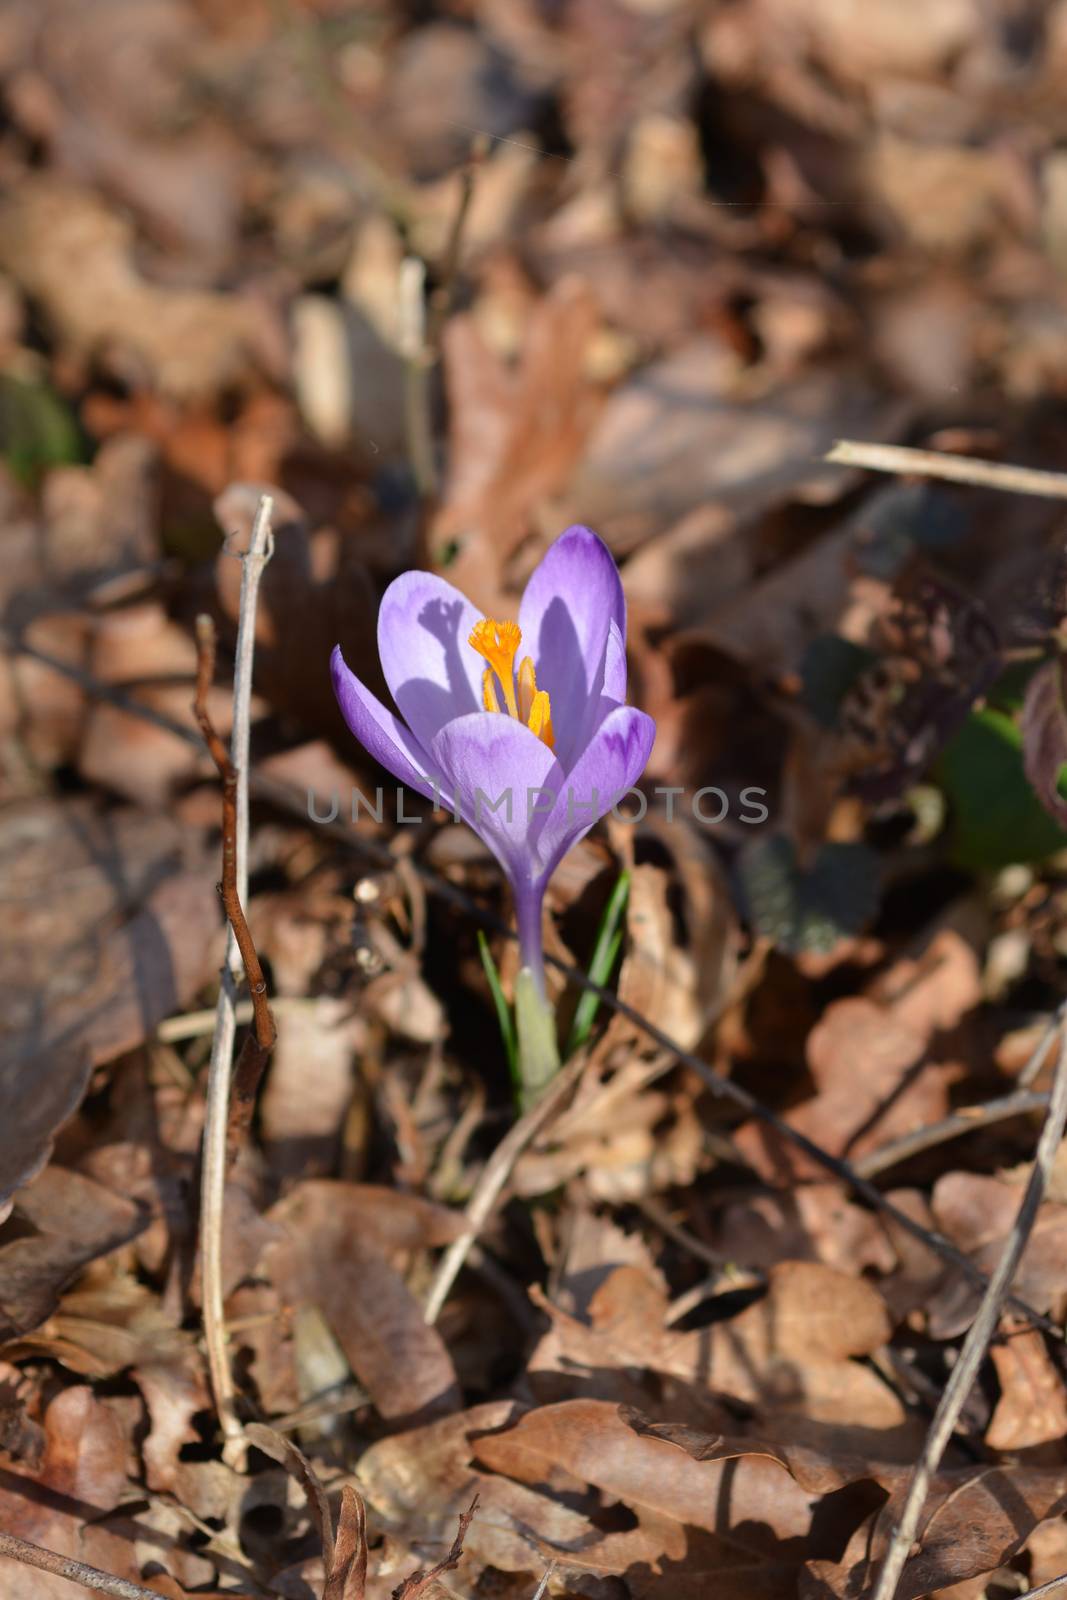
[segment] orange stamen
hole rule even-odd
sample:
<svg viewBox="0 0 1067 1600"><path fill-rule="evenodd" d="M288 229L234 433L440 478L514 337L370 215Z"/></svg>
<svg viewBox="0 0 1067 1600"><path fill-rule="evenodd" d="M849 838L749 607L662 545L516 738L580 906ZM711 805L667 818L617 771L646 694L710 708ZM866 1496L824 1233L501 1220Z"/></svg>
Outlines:
<svg viewBox="0 0 1067 1600"><path fill-rule="evenodd" d="M476 623L467 641L471 647L489 663L482 676L483 707L487 712L498 713L502 710L493 677L499 682L507 711L514 718L524 723L549 748L555 747L548 692L537 689L534 665L531 657L525 657L518 670L516 691L514 662L521 640L521 631L515 622L500 622L487 618Z"/></svg>
<svg viewBox="0 0 1067 1600"><path fill-rule="evenodd" d="M493 668L487 666L484 671L482 681L483 705L484 709L489 712L500 713L501 708L493 682L494 674Z"/></svg>
<svg viewBox="0 0 1067 1600"><path fill-rule="evenodd" d="M542 690L535 694L528 720L528 725L537 737L550 749L554 748L554 733L552 725L549 694Z"/></svg>
<svg viewBox="0 0 1067 1600"><path fill-rule="evenodd" d="M471 647L487 661L499 680L509 715L518 717L513 678L514 659L521 640L521 632L517 624L509 621L500 622L487 618L478 622L473 628L468 641Z"/></svg>
<svg viewBox="0 0 1067 1600"><path fill-rule="evenodd" d="M518 705L519 719L531 727L531 711L537 691L536 679L534 665L531 658L527 656L522 660L518 673Z"/></svg>

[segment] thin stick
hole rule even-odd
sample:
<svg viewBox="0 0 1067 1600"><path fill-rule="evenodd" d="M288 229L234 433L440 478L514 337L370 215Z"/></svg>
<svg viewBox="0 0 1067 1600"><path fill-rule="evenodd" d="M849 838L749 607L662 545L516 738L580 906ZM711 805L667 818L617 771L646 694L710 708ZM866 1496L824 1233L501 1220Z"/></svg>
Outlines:
<svg viewBox="0 0 1067 1600"><path fill-rule="evenodd" d="M47 1549L4 1532L0 1532L0 1555L65 1579L84 1588L115 1597L119 1600L160 1600L159 1592L111 1575L74 1559L60 1555Z"/></svg>
<svg viewBox="0 0 1067 1600"><path fill-rule="evenodd" d="M431 298L430 313L427 324L426 342L434 357L440 355L440 340L442 329L453 307L458 280L463 238L475 187L478 170L488 155L490 142L486 135L478 134L472 143L469 157L461 172L459 201L452 222L442 261L439 286Z"/></svg>
<svg viewBox="0 0 1067 1600"><path fill-rule="evenodd" d="M799 1149L850 1188L862 1200L958 1270L980 1290L988 1283L984 1273L944 1236L926 1227L895 1204L848 1162L832 1154L793 1127L733 1081L720 1074L604 986L597 984L582 970L546 954L546 964L559 972L567 981L593 993L613 1012L624 1015L675 1061L698 1074L711 1091L774 1130L785 1141ZM160 727L187 743L201 743L196 732L162 713L151 711L130 695L100 682L82 669L0 630L0 638L8 647L34 659L81 686L85 692ZM423 861L414 866L432 894L502 937L514 939L514 930ZM304 820L308 819L308 794L265 774L250 774L249 783L254 794ZM338 820L320 824L333 839L381 867L395 868L395 859L387 849ZM1034 1326L1060 1339L1063 1330L1017 1295L1008 1302ZM1045 1037L1031 1061L1033 1070L1028 1080L1026 1069L1017 1080L1021 1085L1037 1074L1050 1039ZM322 795L311 795L318 816L329 809Z"/></svg>
<svg viewBox="0 0 1067 1600"><path fill-rule="evenodd" d="M399 345L404 361L404 408L407 449L418 492L425 499L433 498L437 489L437 476L432 427L430 374L432 359L426 336L425 265L418 257L408 256L401 262L398 283L400 332Z"/></svg>
<svg viewBox="0 0 1067 1600"><path fill-rule="evenodd" d="M554 1575L557 1569L557 1562L552 1562L545 1572L531 1600L541 1600L547 1590L548 1583Z"/></svg>
<svg viewBox="0 0 1067 1600"><path fill-rule="evenodd" d="M1009 1237L987 1287L932 1420L920 1460L914 1468L905 1501L881 1568L871 1600L893 1600L905 1565L913 1548L931 1480L954 1430L987 1351L1038 1212L1067 1122L1067 1029L1063 1035L1048 1108L1025 1193Z"/></svg>
<svg viewBox="0 0 1067 1600"><path fill-rule="evenodd" d="M1016 1597L1016 1600L1036 1600L1054 1592L1067 1584L1067 1574L1063 1574Z"/></svg>
<svg viewBox="0 0 1067 1600"><path fill-rule="evenodd" d="M956 454L850 440L837 440L823 458L828 463L862 468L894 474L925 476L997 490L1051 498L1067 499L1067 474L980 460Z"/></svg>
<svg viewBox="0 0 1067 1600"><path fill-rule="evenodd" d="M175 1043L206 1036L214 1031L216 1013L213 1008L178 1014L159 1023L154 1031L154 1038L162 1043ZM315 1018L316 1014L329 1008L320 1005L325 996L276 996L271 1003L271 1010L275 1018L281 1015L305 1015ZM236 1007L236 1022L240 1025L251 1023L256 1015L252 1000L240 1000Z"/></svg>
<svg viewBox="0 0 1067 1600"><path fill-rule="evenodd" d="M512 1127L494 1151L482 1171L466 1208L466 1226L463 1233L452 1243L438 1265L425 1305L424 1318L429 1325L435 1322L455 1281L482 1229L490 1217L520 1154L535 1136L552 1118L561 1107L585 1065L585 1056L578 1056L566 1065L551 1082L544 1094Z"/></svg>
<svg viewBox="0 0 1067 1600"><path fill-rule="evenodd" d="M258 1085L276 1039L276 1029L267 994L265 978L246 919L238 886L237 846L239 777L237 771L213 725L206 704L214 672L215 634L211 618L203 615L197 618L198 669L194 711L205 741L220 774L223 799L221 896L250 992L254 1030L246 1036L233 1077L233 1100L227 1121L227 1171L232 1167L243 1135L247 1130ZM247 841L247 816L244 833Z"/></svg>
<svg viewBox="0 0 1067 1600"><path fill-rule="evenodd" d="M1050 1045L1067 1017L1067 1001L1059 1006L1048 1021L1041 1038L1017 1077L1016 1082L1018 1088L1029 1087L1038 1076L1044 1063Z"/></svg>
<svg viewBox="0 0 1067 1600"><path fill-rule="evenodd" d="M1047 1093L1023 1089L994 1100L961 1109L940 1121L914 1130L853 1161L854 1168L863 1177L870 1178L925 1150L971 1132L1014 1117L1047 1108L1049 1098Z"/></svg>
<svg viewBox="0 0 1067 1600"><path fill-rule="evenodd" d="M248 551L243 559L234 683L234 710L230 757L223 765L232 769L234 783L230 786L223 767L224 809L228 822L232 805L232 842L223 846L223 890L230 922L216 1014L216 1026L209 1069L202 1156L200 1232L203 1319L206 1350L216 1408L224 1438L224 1455L234 1464L243 1458L242 1428L235 1408L235 1391L225 1335L222 1241L228 1150L229 1095L236 1021L236 986L242 954L232 913L235 907L243 923L241 907L247 898L249 812L248 773L250 734L250 707L256 607L260 578L274 547L271 532L272 499L265 494L257 507ZM253 984L252 1002L265 1004L265 985L258 998Z"/></svg>

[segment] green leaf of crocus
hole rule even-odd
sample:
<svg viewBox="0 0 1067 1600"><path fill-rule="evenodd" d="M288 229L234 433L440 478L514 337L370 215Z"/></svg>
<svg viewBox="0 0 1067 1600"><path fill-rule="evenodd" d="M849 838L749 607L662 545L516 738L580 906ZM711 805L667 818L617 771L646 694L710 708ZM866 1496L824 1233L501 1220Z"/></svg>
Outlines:
<svg viewBox="0 0 1067 1600"><path fill-rule="evenodd" d="M621 947L623 935L622 924L630 890L631 874L625 870L616 882L601 918L589 970L589 978L600 987L605 986L609 980ZM585 990L578 1002L564 1058L566 1059L585 1043L591 1031L601 1001L593 990Z"/></svg>

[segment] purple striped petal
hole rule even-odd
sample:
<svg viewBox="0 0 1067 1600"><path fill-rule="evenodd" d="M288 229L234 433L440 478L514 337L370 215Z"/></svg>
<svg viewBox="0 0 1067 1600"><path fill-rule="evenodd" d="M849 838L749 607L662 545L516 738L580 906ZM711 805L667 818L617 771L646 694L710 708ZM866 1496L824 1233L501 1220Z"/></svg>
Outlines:
<svg viewBox="0 0 1067 1600"><path fill-rule="evenodd" d="M547 877L566 853L638 780L648 761L656 733L654 720L636 708L621 706L610 711L566 778L555 806L536 842L543 874Z"/></svg>
<svg viewBox="0 0 1067 1600"><path fill-rule="evenodd" d="M614 560L604 543L590 529L577 525L568 529L552 544L530 578L520 606L519 623L524 639L519 653L533 656L538 686L549 691L559 764L567 771L577 757L590 730L587 708L598 701L604 684L604 664L610 625L614 621L621 637L625 639L625 600Z"/></svg>
<svg viewBox="0 0 1067 1600"><path fill-rule="evenodd" d="M483 660L466 642L481 614L457 589L435 574L411 570L391 582L383 598L378 618L378 645L384 676L401 715L426 749L446 722L481 709Z"/></svg>
<svg viewBox="0 0 1067 1600"><path fill-rule="evenodd" d="M389 711L345 664L340 647L336 645L331 656L331 674L335 695L348 727L372 757L403 783L430 798L435 798L430 780L431 769L429 759L421 744L397 717ZM441 801L446 805L451 804L447 797Z"/></svg>
<svg viewBox="0 0 1067 1600"><path fill-rule="evenodd" d="M498 858L514 884L533 881L537 875L537 839L545 825L551 805L563 791L564 775L552 752L525 725L502 714L481 712L462 717L444 727L434 740L429 752L435 771L441 774L442 787L450 789L461 815Z"/></svg>

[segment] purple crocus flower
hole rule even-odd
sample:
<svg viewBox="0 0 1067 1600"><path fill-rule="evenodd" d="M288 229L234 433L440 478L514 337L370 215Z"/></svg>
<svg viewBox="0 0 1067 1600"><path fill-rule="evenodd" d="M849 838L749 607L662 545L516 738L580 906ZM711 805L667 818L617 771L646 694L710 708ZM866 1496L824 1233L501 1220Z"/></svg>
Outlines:
<svg viewBox="0 0 1067 1600"><path fill-rule="evenodd" d="M651 717L626 705L625 602L615 562L603 542L588 528L574 525L554 542L528 581L516 624L483 618L465 596L436 574L412 570L395 579L384 595L379 614L378 641L383 673L400 715L388 710L347 667L337 646L330 661L335 692L348 726L372 756L401 781L463 818L495 853L512 884L523 963L543 988L541 917L545 884L566 852L634 784L646 765L656 729Z"/></svg>

